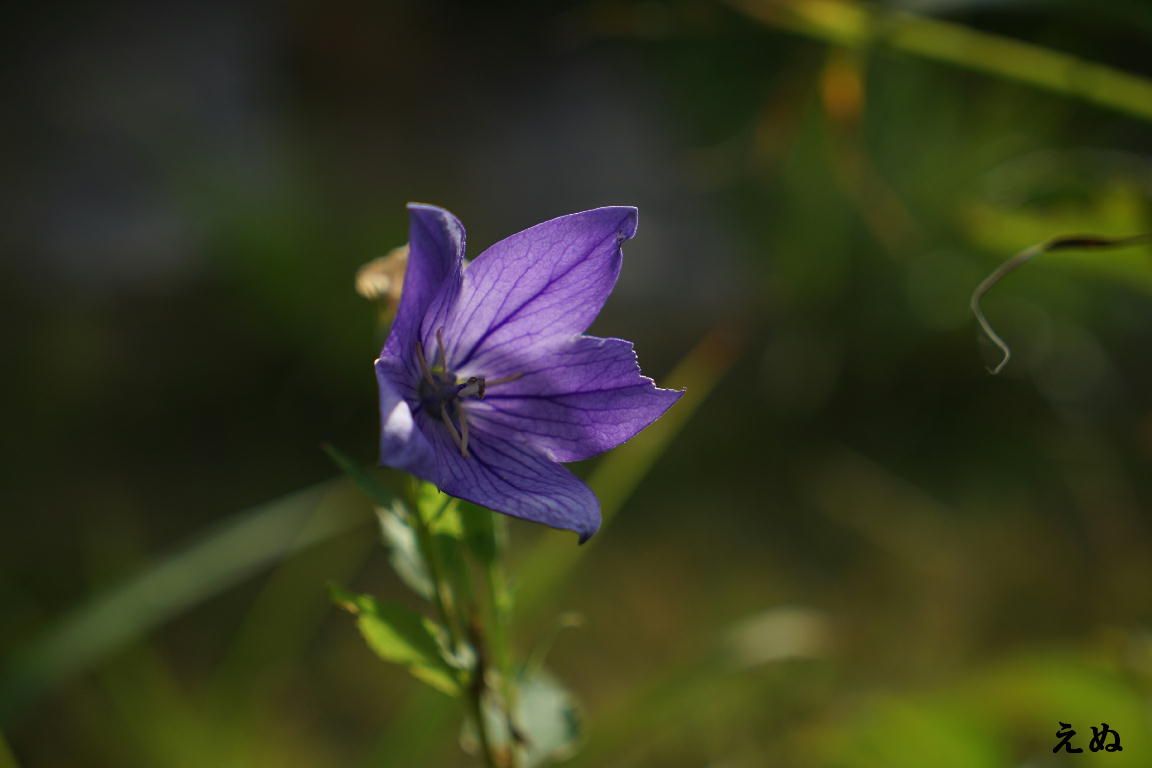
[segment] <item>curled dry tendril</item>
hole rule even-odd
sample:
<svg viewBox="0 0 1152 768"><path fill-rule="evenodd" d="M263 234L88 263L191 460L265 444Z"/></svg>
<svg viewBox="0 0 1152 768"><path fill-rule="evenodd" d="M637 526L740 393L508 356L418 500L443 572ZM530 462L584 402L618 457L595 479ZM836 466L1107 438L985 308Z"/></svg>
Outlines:
<svg viewBox="0 0 1152 768"><path fill-rule="evenodd" d="M988 369L991 374L995 375L1001 372L1011 358L1011 349L1003 339L994 331L980 307L980 300L1008 274L1022 266L1036 256L1050 252L1064 250L1092 250L1114 248L1152 242L1152 232L1128 237L1107 237L1092 235L1074 235L1058 237L1032 246L1020 252L1005 262L980 283L973 292L970 301L970 308L984 334L1002 353L1002 358L997 365Z"/></svg>

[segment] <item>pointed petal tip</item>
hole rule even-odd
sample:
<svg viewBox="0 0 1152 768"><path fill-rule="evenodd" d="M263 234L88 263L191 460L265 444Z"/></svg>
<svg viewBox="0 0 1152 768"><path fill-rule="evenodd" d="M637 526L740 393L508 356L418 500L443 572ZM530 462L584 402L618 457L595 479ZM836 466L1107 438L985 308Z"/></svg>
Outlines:
<svg viewBox="0 0 1152 768"><path fill-rule="evenodd" d="M662 417L665 412L679 401L686 393L687 389L682 387L678 388L673 387L669 388L656 386L654 381L646 377L642 377L651 383L651 393L661 398L664 398L667 404L657 418Z"/></svg>
<svg viewBox="0 0 1152 768"><path fill-rule="evenodd" d="M600 500L588 486L584 485L591 503L582 520L573 528L578 535L578 545L583 547L600 529L603 521L600 504Z"/></svg>
<svg viewBox="0 0 1152 768"><path fill-rule="evenodd" d="M459 219L450 211L442 207L431 204L415 202L410 202L405 205L409 214L410 226L415 226L417 222L434 233L444 231L457 242L453 243L457 250L462 245L465 235L465 230Z"/></svg>
<svg viewBox="0 0 1152 768"><path fill-rule="evenodd" d="M406 209L410 212L426 212L447 213L451 215L449 211L439 206L433 204L410 201L406 205Z"/></svg>
<svg viewBox="0 0 1152 768"><path fill-rule="evenodd" d="M586 527L577 528L573 529L578 536L578 545L582 546L588 542L599 530L601 525L601 518L598 508L595 517Z"/></svg>
<svg viewBox="0 0 1152 768"><path fill-rule="evenodd" d="M569 220L584 221L589 223L596 222L593 226L606 228L614 227L616 231L617 242L622 243L633 238L636 234L638 223L638 208L634 206L605 206L559 217L556 221Z"/></svg>
<svg viewBox="0 0 1152 768"><path fill-rule="evenodd" d="M621 242L632 239L636 234L638 223L638 209L634 206L612 206L606 209L615 211L620 213L622 217L618 229L617 240Z"/></svg>

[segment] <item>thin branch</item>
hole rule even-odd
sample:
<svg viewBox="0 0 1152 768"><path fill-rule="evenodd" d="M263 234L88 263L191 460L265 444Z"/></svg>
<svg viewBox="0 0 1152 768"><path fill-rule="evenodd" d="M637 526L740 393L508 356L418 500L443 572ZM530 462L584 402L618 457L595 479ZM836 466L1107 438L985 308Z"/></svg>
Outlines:
<svg viewBox="0 0 1152 768"><path fill-rule="evenodd" d="M1027 248L1005 262L979 284L974 291L970 300L970 308L985 335L1002 352L1002 360L994 367L988 369L991 374L995 375L1001 372L1011 358L1011 349L993 329L984 314L980 306L981 299L1008 274L1022 266L1037 255L1060 250L1091 250L1121 247L1152 241L1152 233L1116 238L1091 235L1075 235L1059 237Z"/></svg>

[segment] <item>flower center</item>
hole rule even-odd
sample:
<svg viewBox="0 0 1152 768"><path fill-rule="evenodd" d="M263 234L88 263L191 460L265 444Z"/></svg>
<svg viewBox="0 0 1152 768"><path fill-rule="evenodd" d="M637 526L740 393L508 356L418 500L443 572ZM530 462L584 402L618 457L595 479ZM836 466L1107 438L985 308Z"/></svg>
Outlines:
<svg viewBox="0 0 1152 768"><path fill-rule="evenodd" d="M483 398L485 391L485 379L481 377L472 377L461 383L452 372L443 370L425 369L422 374L418 393L422 407L433 418L440 419L445 412L454 417L459 409L458 400L470 397Z"/></svg>
<svg viewBox="0 0 1152 768"><path fill-rule="evenodd" d="M432 418L443 424L464 458L468 458L469 427L467 413L462 404L463 400L469 398L484 399L487 383L485 377L473 376L461 382L452 371L448 370L442 328L436 334L438 348L436 357L430 366L420 341L416 341L415 352L421 376L418 388L420 407ZM492 384L508 383L520 378L520 374L494 380Z"/></svg>

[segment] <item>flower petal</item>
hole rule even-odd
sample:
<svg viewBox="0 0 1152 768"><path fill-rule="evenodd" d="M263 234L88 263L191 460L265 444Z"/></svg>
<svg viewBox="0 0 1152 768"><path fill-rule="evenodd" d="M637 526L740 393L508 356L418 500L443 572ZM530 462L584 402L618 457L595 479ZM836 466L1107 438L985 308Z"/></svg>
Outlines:
<svg viewBox="0 0 1152 768"><path fill-rule="evenodd" d="M500 369L492 371L493 378L521 374L517 380L492 387L484 400L467 402L469 419L475 431L522 439L542 448L556 461L564 462L588 459L625 442L659 418L684 393L655 387L653 380L642 375L631 342L585 336L566 341L546 351L534 353L531 360L522 364L506 359Z"/></svg>
<svg viewBox="0 0 1152 768"><path fill-rule="evenodd" d="M414 473L424 475L431 471L435 464L432 446L421 431L408 403L414 396L411 377L401 360L391 357L383 357L375 363L379 393L381 419L380 464L407 470Z"/></svg>
<svg viewBox="0 0 1152 768"><path fill-rule="evenodd" d="M459 284L465 248L465 231L461 223L448 211L434 206L413 203L408 205L410 221L409 234L409 256L400 303L391 333L385 345L385 354L406 357L431 302L446 285ZM454 295L454 291L449 288L448 293Z"/></svg>
<svg viewBox="0 0 1152 768"><path fill-rule="evenodd" d="M604 207L547 221L509 237L490 247L466 268L458 297L447 308L448 291L436 299L440 307L421 329L427 345L440 327L444 329L449 363L458 373L470 369L479 370L504 354L517 354L550 341L582 333L597 315L614 286L622 262L621 243L635 235L637 212L633 207Z"/></svg>
<svg viewBox="0 0 1152 768"><path fill-rule="evenodd" d="M581 544L592 536L600 526L599 502L589 488L564 467L549 460L538 452L521 443L487 435L473 435L469 445L469 458L464 458L445 430L429 430L428 435L437 455L434 473L421 476L437 485L444 492L502 513L578 533Z"/></svg>

